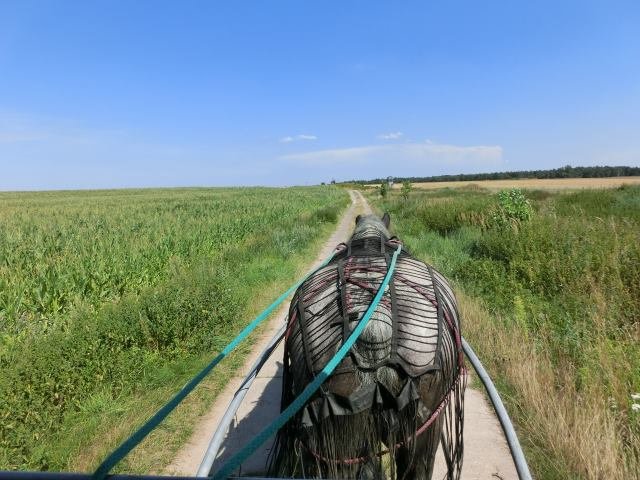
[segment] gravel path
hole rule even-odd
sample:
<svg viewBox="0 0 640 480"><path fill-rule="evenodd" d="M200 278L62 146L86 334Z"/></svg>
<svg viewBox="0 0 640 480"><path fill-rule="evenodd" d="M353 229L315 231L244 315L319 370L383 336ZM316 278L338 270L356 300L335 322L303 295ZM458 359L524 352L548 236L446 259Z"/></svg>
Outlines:
<svg viewBox="0 0 640 480"><path fill-rule="evenodd" d="M468 388L465 398L465 452L462 479L467 480L518 480L503 434L491 407L481 392ZM214 466L214 470L221 465L268 424L279 413L282 371L282 345L280 345L263 368L250 389L226 437ZM274 314L268 327L256 342L252 352L247 358L244 366L220 394L207 414L200 418L192 436L166 470L165 474L184 475L194 475L204 455L211 437L234 395L256 358L286 319L288 301ZM359 191L349 191L352 203L342 218L337 228L325 244L313 265L313 269L326 258L337 244L348 239L353 229L355 218L358 214L371 213L371 209ZM268 441L244 463L241 474L261 475L273 441ZM439 479L445 475L444 463L439 453L433 479Z"/></svg>

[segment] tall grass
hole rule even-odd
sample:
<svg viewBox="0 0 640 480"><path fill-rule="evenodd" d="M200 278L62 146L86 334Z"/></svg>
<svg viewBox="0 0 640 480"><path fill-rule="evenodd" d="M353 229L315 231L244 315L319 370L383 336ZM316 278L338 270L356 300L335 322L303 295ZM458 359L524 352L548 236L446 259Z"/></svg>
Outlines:
<svg viewBox="0 0 640 480"><path fill-rule="evenodd" d="M303 189L204 189L0 194L0 279L0 320L0 469L90 469L121 439L232 338L247 319L265 300L260 291L274 291L297 275L300 266L335 221L348 198L344 191L328 187ZM231 373L241 354L209 386L215 391Z"/></svg>
<svg viewBox="0 0 640 480"><path fill-rule="evenodd" d="M379 208L391 210L397 233L417 254L430 261L457 284L467 318L465 333L499 381L501 389L516 417L521 437L525 440L537 478L636 479L640 465L640 412L634 411L631 395L640 391L640 187L622 187L616 190L589 190L570 193L526 192L535 212L530 220L499 226L490 221L499 201L496 195L479 190L417 192L406 201L395 195L385 202L378 201Z"/></svg>

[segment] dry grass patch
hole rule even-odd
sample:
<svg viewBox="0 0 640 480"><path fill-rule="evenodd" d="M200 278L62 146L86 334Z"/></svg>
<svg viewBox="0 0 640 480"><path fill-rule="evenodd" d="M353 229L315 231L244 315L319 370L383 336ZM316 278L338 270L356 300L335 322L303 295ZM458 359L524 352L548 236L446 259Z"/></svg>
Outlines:
<svg viewBox="0 0 640 480"><path fill-rule="evenodd" d="M640 439L636 437L625 437L619 434L619 422L602 389L593 386L586 392L578 392L575 386L575 373L570 365L554 365L541 346L538 337L542 332L535 336L513 323L507 323L498 318L492 318L480 302L460 292L456 292L464 322L464 334L485 363L493 378L497 379L510 413L516 422L519 436L538 478L581 478L591 480L611 479L620 480L638 479L640 468L638 458Z"/></svg>

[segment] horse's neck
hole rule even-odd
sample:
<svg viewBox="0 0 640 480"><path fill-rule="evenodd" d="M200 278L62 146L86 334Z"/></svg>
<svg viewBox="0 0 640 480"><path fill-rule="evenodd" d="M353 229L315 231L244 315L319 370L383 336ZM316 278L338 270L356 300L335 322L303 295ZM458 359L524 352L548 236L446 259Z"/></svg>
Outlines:
<svg viewBox="0 0 640 480"><path fill-rule="evenodd" d="M383 239L384 241L388 240L388 236L382 231L374 225L369 225L355 232L354 233L351 238L351 241L357 240L365 238L370 238L375 237L373 238Z"/></svg>

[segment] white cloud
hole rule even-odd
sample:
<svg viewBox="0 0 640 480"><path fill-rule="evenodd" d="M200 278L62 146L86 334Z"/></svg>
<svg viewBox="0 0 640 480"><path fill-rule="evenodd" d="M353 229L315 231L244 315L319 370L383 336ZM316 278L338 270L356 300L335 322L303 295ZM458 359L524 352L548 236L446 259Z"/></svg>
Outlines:
<svg viewBox="0 0 640 480"><path fill-rule="evenodd" d="M298 134L300 135L292 136L286 136L280 139L281 144L282 143L289 143L297 141L310 141L317 140L318 137L314 135L302 134Z"/></svg>
<svg viewBox="0 0 640 480"><path fill-rule="evenodd" d="M7 146L14 144L19 147L23 144L42 145L62 145L73 146L85 144L96 144L111 141L120 141L126 137L126 132L120 130L94 129L88 128L70 120L50 117L29 115L0 111L0 144Z"/></svg>
<svg viewBox="0 0 640 480"><path fill-rule="evenodd" d="M51 137L51 130L40 125L27 121L26 117L13 114L8 114L4 112L0 112L0 144L8 144L32 142L45 140Z"/></svg>
<svg viewBox="0 0 640 480"><path fill-rule="evenodd" d="M200 170L185 181L190 173L184 166L188 162L199 166L207 164L211 155L202 147L189 145L158 142L154 139L143 138L123 130L93 128L67 119L0 111L0 164L3 174L0 178L0 190L13 190L93 188L164 185L197 184L203 177Z"/></svg>
<svg viewBox="0 0 640 480"><path fill-rule="evenodd" d="M379 135L378 138L384 140L395 140L400 139L403 135L403 133L399 131L395 132L391 132Z"/></svg>
<svg viewBox="0 0 640 480"><path fill-rule="evenodd" d="M406 143L390 145L375 145L337 149L321 150L284 155L280 157L282 160L310 165L379 165L386 162L390 165L420 166L427 165L494 165L502 163L502 157L503 151L501 146L462 146L432 143Z"/></svg>

